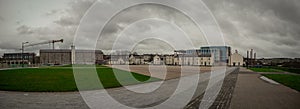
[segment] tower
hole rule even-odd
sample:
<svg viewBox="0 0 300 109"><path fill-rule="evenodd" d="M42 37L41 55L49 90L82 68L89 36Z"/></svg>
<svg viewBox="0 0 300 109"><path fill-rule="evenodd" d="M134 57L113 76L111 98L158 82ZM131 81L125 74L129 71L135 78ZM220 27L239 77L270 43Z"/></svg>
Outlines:
<svg viewBox="0 0 300 109"><path fill-rule="evenodd" d="M75 64L75 45L72 44L71 47L71 64Z"/></svg>

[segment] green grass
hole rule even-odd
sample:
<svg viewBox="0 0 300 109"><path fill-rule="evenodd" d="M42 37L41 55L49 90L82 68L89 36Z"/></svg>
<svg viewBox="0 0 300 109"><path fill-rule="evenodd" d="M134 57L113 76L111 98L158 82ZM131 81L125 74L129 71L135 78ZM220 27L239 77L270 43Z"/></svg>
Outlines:
<svg viewBox="0 0 300 109"><path fill-rule="evenodd" d="M294 73L296 73L300 74L300 69L298 68L294 68L280 67L271 67L272 69L276 69L284 71Z"/></svg>
<svg viewBox="0 0 300 109"><path fill-rule="evenodd" d="M298 91L300 91L300 75L296 75L280 74L263 74L263 76L265 76L280 83L285 85L289 87Z"/></svg>
<svg viewBox="0 0 300 109"><path fill-rule="evenodd" d="M4 70L0 70L0 90L17 91L29 91L40 92L44 91L46 92L67 91L76 91L78 90L76 85L72 68L66 67L67 68L59 67L48 67L46 68L32 68L22 69ZM83 89L88 90L107 88L118 87L122 86L117 80L113 72L113 69L108 67L104 68L96 68L97 72L96 77L95 76L92 78L98 78L102 81L103 87L96 83L90 83ZM121 81L124 85L128 85L137 84L148 80L151 81L157 81L161 79L159 79L135 73L114 69ZM86 78L83 77L89 74L92 74L91 70L94 70L91 68L76 68L85 72L77 74L84 74L82 78L85 78L81 82L88 80L92 77ZM128 77L133 77L140 81L136 81L135 79L131 79Z"/></svg>
<svg viewBox="0 0 300 109"><path fill-rule="evenodd" d="M300 69L298 68L291 68L283 67L279 67L271 66L273 67L269 67L255 68L248 68L251 70L257 72L285 72L296 73L300 74Z"/></svg>
<svg viewBox="0 0 300 109"><path fill-rule="evenodd" d="M276 69L264 67L262 68L248 68L251 70L257 72L284 72L284 71Z"/></svg>
<svg viewBox="0 0 300 109"><path fill-rule="evenodd" d="M45 66L48 67L56 68L67 67L105 67L107 66L99 65L87 65L79 64L77 65L68 65L54 66Z"/></svg>

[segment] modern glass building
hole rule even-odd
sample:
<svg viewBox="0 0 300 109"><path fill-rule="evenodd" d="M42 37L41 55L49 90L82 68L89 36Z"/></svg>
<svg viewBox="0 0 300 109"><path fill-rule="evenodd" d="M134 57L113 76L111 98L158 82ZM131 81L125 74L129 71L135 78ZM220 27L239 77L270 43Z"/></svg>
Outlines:
<svg viewBox="0 0 300 109"><path fill-rule="evenodd" d="M201 47L200 49L200 53L203 55L208 55L213 54L215 61L216 62L224 62L228 63L228 60L231 53L231 47L227 46L204 46L206 47Z"/></svg>

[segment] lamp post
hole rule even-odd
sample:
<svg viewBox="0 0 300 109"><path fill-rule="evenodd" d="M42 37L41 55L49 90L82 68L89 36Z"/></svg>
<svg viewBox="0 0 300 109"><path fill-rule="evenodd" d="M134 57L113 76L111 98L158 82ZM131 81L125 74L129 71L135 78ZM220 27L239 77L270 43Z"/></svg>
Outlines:
<svg viewBox="0 0 300 109"><path fill-rule="evenodd" d="M22 67L24 67L24 54L23 56L24 50L24 45L30 42L22 42L22 54L21 52L22 60Z"/></svg>

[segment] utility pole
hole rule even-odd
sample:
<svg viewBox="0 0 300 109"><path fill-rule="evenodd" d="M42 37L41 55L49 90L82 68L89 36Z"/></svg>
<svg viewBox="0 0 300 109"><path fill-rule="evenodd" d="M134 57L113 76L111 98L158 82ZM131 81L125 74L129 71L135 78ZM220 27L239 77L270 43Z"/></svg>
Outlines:
<svg viewBox="0 0 300 109"><path fill-rule="evenodd" d="M21 54L22 58L21 56L22 60L22 67L24 67L24 54L23 56L24 52L24 45L30 42L22 42L22 53Z"/></svg>

